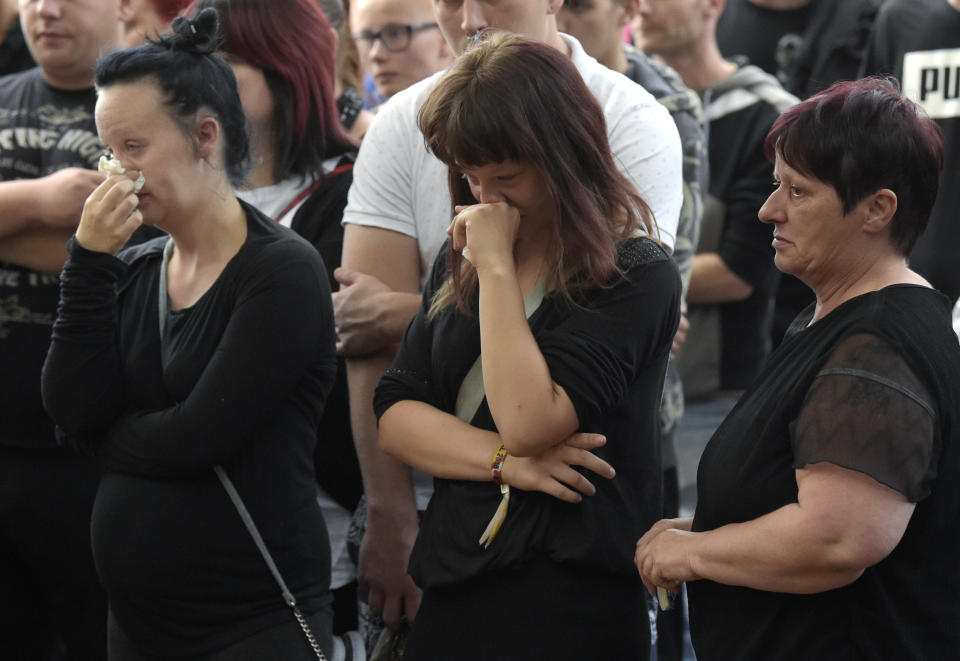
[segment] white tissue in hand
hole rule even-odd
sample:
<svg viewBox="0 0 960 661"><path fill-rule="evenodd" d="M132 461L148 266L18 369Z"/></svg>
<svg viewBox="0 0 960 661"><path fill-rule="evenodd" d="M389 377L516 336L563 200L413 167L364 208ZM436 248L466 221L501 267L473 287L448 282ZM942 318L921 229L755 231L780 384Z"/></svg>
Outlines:
<svg viewBox="0 0 960 661"><path fill-rule="evenodd" d="M117 159L112 158L102 154L98 163L98 171L110 175L116 174L121 175L126 173L126 171ZM134 182L134 192L139 193L145 183L145 178L142 171Z"/></svg>

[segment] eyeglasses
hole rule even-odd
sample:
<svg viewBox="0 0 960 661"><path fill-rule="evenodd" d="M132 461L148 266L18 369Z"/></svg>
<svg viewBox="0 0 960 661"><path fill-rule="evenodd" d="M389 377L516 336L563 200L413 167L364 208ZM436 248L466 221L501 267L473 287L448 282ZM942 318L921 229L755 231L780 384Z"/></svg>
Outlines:
<svg viewBox="0 0 960 661"><path fill-rule="evenodd" d="M563 6L573 12L583 12L591 9L595 6L592 0L564 0Z"/></svg>
<svg viewBox="0 0 960 661"><path fill-rule="evenodd" d="M389 52L400 52L409 48L413 32L439 27L436 22L424 22L407 25L395 24L388 24L376 33L366 30L355 32L353 36L359 49L366 52L371 50L378 39Z"/></svg>

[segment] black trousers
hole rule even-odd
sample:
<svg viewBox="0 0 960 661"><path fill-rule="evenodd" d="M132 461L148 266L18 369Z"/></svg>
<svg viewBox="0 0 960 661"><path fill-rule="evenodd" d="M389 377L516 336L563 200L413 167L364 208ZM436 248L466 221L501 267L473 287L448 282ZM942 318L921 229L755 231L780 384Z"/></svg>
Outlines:
<svg viewBox="0 0 960 661"><path fill-rule="evenodd" d="M316 655L310 647L302 630L291 612L289 621L256 633L221 650L191 661L316 661ZM159 657L142 653L126 635L111 614L108 619L109 661L168 661ZM327 658L331 658L332 611L328 608L320 612L306 617L307 622Z"/></svg>
<svg viewBox="0 0 960 661"><path fill-rule="evenodd" d="M412 624L404 661L462 661L517 660L581 661L585 659L628 659L638 661L650 659L650 630L643 585L638 578L592 572L544 560L527 567L485 575L456 586L425 590L416 621Z"/></svg>
<svg viewBox="0 0 960 661"><path fill-rule="evenodd" d="M106 656L106 599L93 565L90 543L90 517L100 475L99 469L93 461L64 450L25 450L0 447L0 657L10 661L35 661L55 658L67 661L102 661Z"/></svg>

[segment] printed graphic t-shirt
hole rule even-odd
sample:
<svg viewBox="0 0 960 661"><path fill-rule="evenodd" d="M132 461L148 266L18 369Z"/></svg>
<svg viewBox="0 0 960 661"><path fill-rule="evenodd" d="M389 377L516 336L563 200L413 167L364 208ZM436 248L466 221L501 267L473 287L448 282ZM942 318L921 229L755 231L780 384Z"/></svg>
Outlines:
<svg viewBox="0 0 960 661"><path fill-rule="evenodd" d="M97 136L93 111L96 99L95 90L66 91L55 89L46 84L38 67L24 72L0 78L0 181L40 178L67 167L94 168L105 147ZM58 275L42 273L0 260L0 352L3 378L0 382L0 446L35 448L54 445L53 424L42 408L40 393L40 372L47 349L59 296Z"/></svg>

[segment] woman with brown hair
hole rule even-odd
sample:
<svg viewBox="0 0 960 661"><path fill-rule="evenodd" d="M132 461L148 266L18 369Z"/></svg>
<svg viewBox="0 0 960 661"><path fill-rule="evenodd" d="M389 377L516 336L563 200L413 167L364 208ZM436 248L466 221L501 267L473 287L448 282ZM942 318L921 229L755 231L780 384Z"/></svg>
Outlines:
<svg viewBox="0 0 960 661"><path fill-rule="evenodd" d="M648 207L616 168L609 149L602 110L567 57L548 46L516 36L497 35L464 54L428 96L418 119L429 148L449 167L453 212L447 247L436 260L420 311L405 334L397 359L380 384L375 400L383 449L437 478L412 556L409 571L424 593L405 659L593 658L598 642L610 658L647 658L649 631L642 588L631 563L634 533L659 516L661 492L657 411L666 362L679 316L679 279L671 260L654 239ZM603 478L593 485L575 465Z"/></svg>

